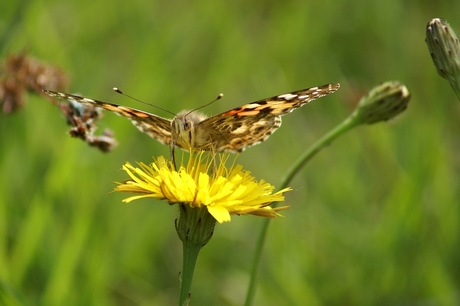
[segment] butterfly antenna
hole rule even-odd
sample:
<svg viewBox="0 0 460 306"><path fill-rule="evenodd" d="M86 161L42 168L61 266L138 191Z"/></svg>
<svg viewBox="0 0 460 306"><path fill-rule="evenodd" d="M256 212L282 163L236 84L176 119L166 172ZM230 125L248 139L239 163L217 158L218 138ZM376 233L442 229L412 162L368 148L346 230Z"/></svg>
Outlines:
<svg viewBox="0 0 460 306"><path fill-rule="evenodd" d="M127 97L133 100L144 104L161 110L166 112L174 116L176 116L176 114L166 109L159 106L148 103L133 97L127 94L126 94L119 89L120 88L114 87L113 89L115 92Z"/></svg>
<svg viewBox="0 0 460 306"><path fill-rule="evenodd" d="M187 116L193 112L194 112L205 107L210 105L222 98L224 97L223 93L220 93L214 100L206 104L192 110L187 113L184 117Z"/></svg>

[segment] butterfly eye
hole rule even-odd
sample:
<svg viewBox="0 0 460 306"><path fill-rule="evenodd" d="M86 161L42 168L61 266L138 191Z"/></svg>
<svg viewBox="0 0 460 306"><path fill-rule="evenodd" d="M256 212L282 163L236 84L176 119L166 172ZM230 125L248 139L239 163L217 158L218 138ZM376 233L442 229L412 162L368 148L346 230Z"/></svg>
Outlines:
<svg viewBox="0 0 460 306"><path fill-rule="evenodd" d="M190 128L190 124L188 120L186 118L183 123L185 131L186 130Z"/></svg>

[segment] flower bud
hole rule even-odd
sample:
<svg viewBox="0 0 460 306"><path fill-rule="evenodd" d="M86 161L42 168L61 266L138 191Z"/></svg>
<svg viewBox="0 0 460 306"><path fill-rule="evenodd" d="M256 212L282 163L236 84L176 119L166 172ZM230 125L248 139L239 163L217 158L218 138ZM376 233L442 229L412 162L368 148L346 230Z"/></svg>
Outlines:
<svg viewBox="0 0 460 306"><path fill-rule="evenodd" d="M457 37L454 31L446 21L440 18L434 18L428 23L426 33L426 41L432 58L439 75L447 80L460 100L460 45Z"/></svg>
<svg viewBox="0 0 460 306"><path fill-rule="evenodd" d="M460 70L460 47L458 39L455 33L448 23L444 19L438 18L433 18L428 24L426 30L426 41L432 58L439 75L450 82L458 78Z"/></svg>
<svg viewBox="0 0 460 306"><path fill-rule="evenodd" d="M355 111L352 116L352 120L357 124L365 123L367 124L371 124L382 121L386 121L395 117L401 113L406 109L411 97L409 92L405 85L397 81L389 81L391 82L386 82L374 88L365 96L361 99L356 110Z"/></svg>

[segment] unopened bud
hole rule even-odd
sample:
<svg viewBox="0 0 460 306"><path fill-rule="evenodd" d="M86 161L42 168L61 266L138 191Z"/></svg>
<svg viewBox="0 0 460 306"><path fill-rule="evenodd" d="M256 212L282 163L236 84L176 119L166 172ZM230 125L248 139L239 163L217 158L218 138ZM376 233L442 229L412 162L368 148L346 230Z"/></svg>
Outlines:
<svg viewBox="0 0 460 306"><path fill-rule="evenodd" d="M361 99L355 111L352 116L352 120L357 124L372 124L377 122L390 120L400 114L406 109L411 97L409 92L405 85L397 81L389 81L391 82L386 82L374 88L365 96Z"/></svg>
<svg viewBox="0 0 460 306"><path fill-rule="evenodd" d="M435 66L439 75L444 78L447 79L460 99L460 46L459 41L455 33L448 23L443 18L433 18L428 24L426 30L426 42Z"/></svg>

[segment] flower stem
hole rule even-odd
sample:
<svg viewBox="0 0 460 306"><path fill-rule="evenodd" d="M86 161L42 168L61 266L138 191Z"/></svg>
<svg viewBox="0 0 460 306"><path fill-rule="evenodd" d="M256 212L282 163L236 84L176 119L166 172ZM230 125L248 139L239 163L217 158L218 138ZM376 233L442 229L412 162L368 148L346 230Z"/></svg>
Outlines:
<svg viewBox="0 0 460 306"><path fill-rule="evenodd" d="M350 116L340 124L313 144L294 164L288 171L281 184L280 189L286 188L294 178L311 158L315 156L319 151L327 146L335 139L361 123L357 120L353 120L353 116ZM271 220L267 218L262 221L263 223L262 228L257 241L251 272L250 280L244 306L249 306L253 304L254 297L255 297L257 281L258 271L260 261L262 252L265 242L269 224Z"/></svg>
<svg viewBox="0 0 460 306"><path fill-rule="evenodd" d="M179 306L188 305L190 298L191 286L195 267L198 256L202 246L196 245L192 245L188 243L184 242L183 245L183 267L181 275L181 288L180 293Z"/></svg>
<svg viewBox="0 0 460 306"><path fill-rule="evenodd" d="M200 208L192 207L187 204L179 204L179 218L177 219L175 224L178 235L183 244L183 264L181 278L181 286L179 302L179 306L189 305L191 296L191 288L195 266L200 251L203 246L207 244L212 237L216 221L209 213L205 207Z"/></svg>
<svg viewBox="0 0 460 306"><path fill-rule="evenodd" d="M355 120L350 116L340 124L313 144L301 157L297 159L293 166L288 171L286 175L283 179L280 189L286 188L292 180L300 171L305 165L309 161L322 149L329 145L331 142L343 134L361 123Z"/></svg>
<svg viewBox="0 0 460 306"><path fill-rule="evenodd" d="M460 99L460 84L456 81L458 80L450 80L449 82L455 93L458 99L459 101Z"/></svg>

